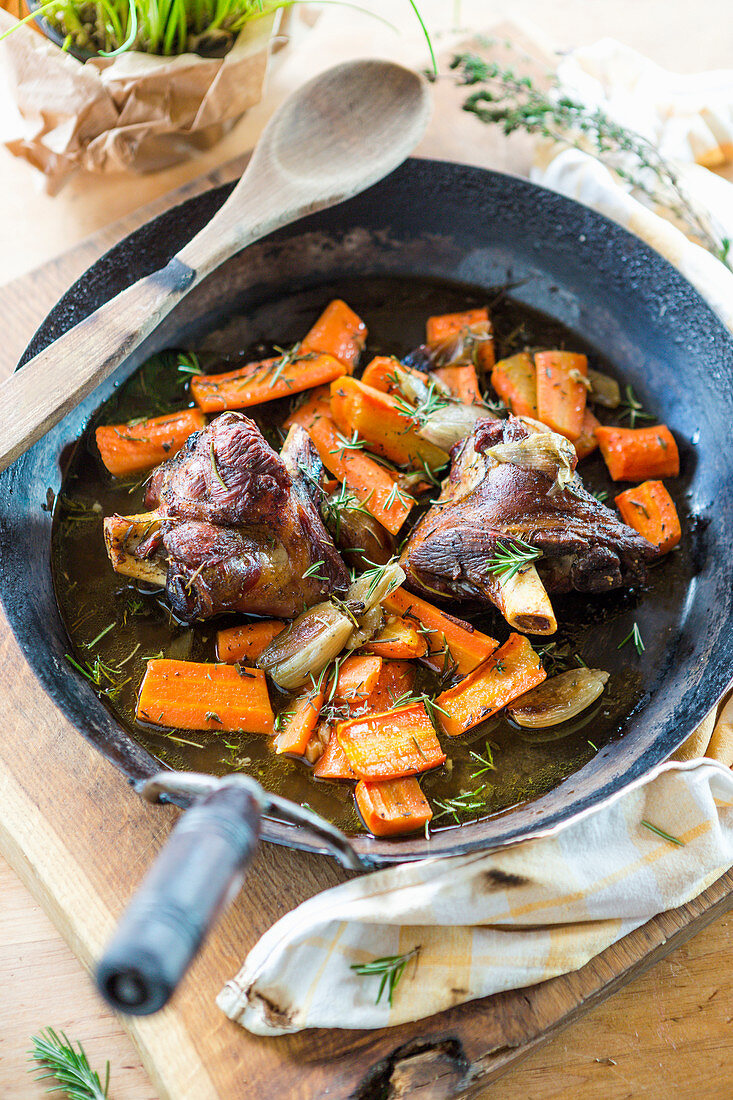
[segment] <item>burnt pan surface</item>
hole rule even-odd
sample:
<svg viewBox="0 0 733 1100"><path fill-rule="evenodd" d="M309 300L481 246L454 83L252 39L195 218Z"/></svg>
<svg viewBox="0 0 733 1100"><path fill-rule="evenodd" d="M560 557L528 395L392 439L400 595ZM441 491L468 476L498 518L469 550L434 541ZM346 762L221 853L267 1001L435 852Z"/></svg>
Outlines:
<svg viewBox="0 0 733 1100"><path fill-rule="evenodd" d="M621 381L631 383L639 399L673 429L680 441L687 510L695 518L686 531L686 593L671 619L644 600L639 608L639 621L646 644L644 697L629 717L624 734L548 795L496 817L424 838L385 841L356 837L358 851L384 861L458 852L506 843L545 829L594 806L662 761L694 728L733 680L733 456L726 444L733 416L733 339L711 309L672 266L636 238L593 211L523 180L462 165L414 159L361 196L286 228L233 258L196 289L116 373L0 477L0 596L26 657L49 694L82 734L129 777L140 778L156 772L160 765L124 731L63 657L69 646L55 602L50 569L51 501L59 489L69 454L91 413L127 375L156 350L192 343L233 315L254 311L277 320L278 301L359 275L435 278L486 290L511 282L513 297L557 319L612 362ZM51 311L24 354L23 363L121 289L164 264L211 217L231 189L224 186L192 199L141 227L90 268ZM313 850L322 849L296 828L275 821L263 823L265 839Z"/></svg>

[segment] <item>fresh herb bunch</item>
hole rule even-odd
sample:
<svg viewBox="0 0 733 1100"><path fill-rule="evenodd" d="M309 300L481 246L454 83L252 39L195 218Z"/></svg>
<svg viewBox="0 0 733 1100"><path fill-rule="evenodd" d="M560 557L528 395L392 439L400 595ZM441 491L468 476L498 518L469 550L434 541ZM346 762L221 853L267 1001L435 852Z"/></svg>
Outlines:
<svg viewBox="0 0 733 1100"><path fill-rule="evenodd" d="M457 73L462 84L483 86L466 99L462 107L485 123L500 125L506 135L521 131L560 142L593 156L650 203L666 209L684 228L691 238L711 252L732 270L731 241L725 237L706 211L695 204L687 194L676 168L643 136L618 124L600 108L591 108L565 94L556 80L551 80L548 89L539 88L530 76L519 73L510 67L486 60L472 53L454 55L450 67Z"/></svg>
<svg viewBox="0 0 733 1100"><path fill-rule="evenodd" d="M106 56L114 56L132 50L163 56L175 56L189 52L215 57L224 56L232 46L236 37L248 23L295 5L302 0L48 0L22 22L42 14L64 37L63 49L72 47ZM430 37L415 0L407 0L417 18L427 43L434 72L436 64ZM326 0L362 10L383 22L381 17L344 0Z"/></svg>
<svg viewBox="0 0 733 1100"><path fill-rule="evenodd" d="M50 1027L30 1039L33 1044L28 1056L34 1064L28 1071L35 1074L35 1080L40 1081L54 1080L57 1084L46 1091L53 1092L63 1092L69 1100L107 1100L109 1087L110 1065L106 1063L104 1085L96 1071L92 1070L82 1046L79 1042L76 1049L64 1032L58 1033Z"/></svg>

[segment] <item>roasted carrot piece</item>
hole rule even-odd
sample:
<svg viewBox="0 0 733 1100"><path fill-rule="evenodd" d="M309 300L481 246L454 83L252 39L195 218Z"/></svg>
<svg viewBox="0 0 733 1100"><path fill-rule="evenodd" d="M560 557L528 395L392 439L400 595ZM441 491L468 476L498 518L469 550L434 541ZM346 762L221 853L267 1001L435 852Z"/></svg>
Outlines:
<svg viewBox="0 0 733 1100"><path fill-rule="evenodd" d="M597 449L598 443L596 436L596 429L600 427L600 423L591 410L587 407L585 408L582 429L580 435L574 444L577 456L579 460L587 456Z"/></svg>
<svg viewBox="0 0 733 1100"><path fill-rule="evenodd" d="M534 357L537 373L537 415L539 420L553 430L575 442L581 434L587 398L587 357L582 354L560 351L537 352Z"/></svg>
<svg viewBox="0 0 733 1100"><path fill-rule="evenodd" d="M218 661L228 663L244 662L248 664L253 664L271 641L286 628L286 623L279 620L264 620L254 623L226 628L217 632L216 653Z"/></svg>
<svg viewBox="0 0 733 1100"><path fill-rule="evenodd" d="M353 378L345 377L331 383L331 409L333 418L344 434L350 439L355 432L358 438L363 439L374 452L400 465L421 466L423 462L432 468L439 468L448 462L448 453L416 434L414 421L403 412L395 398L372 388Z"/></svg>
<svg viewBox="0 0 733 1100"><path fill-rule="evenodd" d="M310 738L317 724L324 701L325 687L319 690L312 691L301 696L295 701L293 708L283 728L276 736L273 743L277 754L289 753L296 755L304 755Z"/></svg>
<svg viewBox="0 0 733 1100"><path fill-rule="evenodd" d="M624 521L636 530L663 553L670 551L681 541L681 527L677 511L672 499L663 483L657 480L649 480L616 496L615 503Z"/></svg>
<svg viewBox="0 0 733 1100"><path fill-rule="evenodd" d="M390 616L381 631L368 643L362 647L366 652L389 658L403 658L408 659L422 657L428 652L427 640L408 621L399 616Z"/></svg>
<svg viewBox="0 0 733 1100"><path fill-rule="evenodd" d="M482 399L476 370L473 364L443 367L434 370L433 375L447 387L453 397L464 404L471 405L471 404L482 405Z"/></svg>
<svg viewBox="0 0 733 1100"><path fill-rule="evenodd" d="M200 409L187 409L179 412L153 418L134 424L121 424L100 426L96 429L95 438L103 462L108 471L115 477L125 477L149 470L177 454L190 435L206 426L206 418Z"/></svg>
<svg viewBox="0 0 733 1100"><path fill-rule="evenodd" d="M512 633L507 641L489 658L455 686L439 695L435 700L440 722L445 732L452 736L458 735L473 727L543 681L547 677L538 656L525 636Z"/></svg>
<svg viewBox="0 0 733 1100"><path fill-rule="evenodd" d="M427 384L430 380L428 375L410 368L403 367L395 357L387 356L378 356L373 358L364 370L361 379L364 384L385 393L392 393L398 389L395 372L397 368L416 375Z"/></svg>
<svg viewBox="0 0 733 1100"><path fill-rule="evenodd" d="M366 342L368 333L366 325L358 316L343 300L335 299L329 304L302 341L302 348L327 354L339 360L346 369L348 373L352 373Z"/></svg>
<svg viewBox="0 0 733 1100"><path fill-rule="evenodd" d="M346 373L344 365L334 356L307 351L301 348L299 352L248 364L241 368L216 375L200 375L192 377L190 383L191 392L198 406L206 412L221 412L228 409L239 409L267 402L324 384Z"/></svg>
<svg viewBox="0 0 733 1100"><path fill-rule="evenodd" d="M314 776L323 779L353 779L357 778L339 742L335 729L332 729L329 740L324 751L318 760L313 771Z"/></svg>
<svg viewBox="0 0 733 1100"><path fill-rule="evenodd" d="M491 374L491 383L494 390L514 415L538 418L537 401L537 371L531 356L525 352L521 352L497 362Z"/></svg>
<svg viewBox="0 0 733 1100"><path fill-rule="evenodd" d="M399 700L412 693L415 684L416 668L411 660L383 660L382 667L377 683L366 702L366 707L369 712L376 713L390 710L399 704Z"/></svg>
<svg viewBox="0 0 733 1100"><path fill-rule="evenodd" d="M372 783L361 780L356 785L355 798L358 809L368 830L375 836L398 835L423 829L433 816L431 808L418 783L414 777Z"/></svg>
<svg viewBox="0 0 733 1100"><path fill-rule="evenodd" d="M459 674L466 675L487 658L499 646L497 641L475 629L472 625L441 610L419 597L413 595L402 588L398 588L382 601L382 606L388 611L418 625L426 634L430 654L443 667L446 646Z"/></svg>
<svg viewBox="0 0 733 1100"><path fill-rule="evenodd" d="M348 441L340 432L330 416L330 404L322 392L313 395L285 421L285 428L297 422L308 431L326 468L346 486L366 509L392 534L397 534L415 502L413 496L395 489L395 481L390 472L359 449L349 449Z"/></svg>
<svg viewBox="0 0 733 1100"><path fill-rule="evenodd" d="M487 308L483 307L455 313L429 317L426 326L426 343L436 344L457 335L464 329L469 328L480 332L486 336L477 347L477 364L483 371L490 371L494 364L494 348L491 324Z"/></svg>
<svg viewBox="0 0 733 1100"><path fill-rule="evenodd" d="M212 664L163 659L149 660L139 695L136 716L138 720L179 729L196 730L212 729L224 731L239 731L272 735L274 731L274 717L268 694L265 674L259 669L241 670L229 664Z"/></svg>
<svg viewBox="0 0 733 1100"><path fill-rule="evenodd" d="M637 429L631 429L602 426L596 429L596 437L610 474L613 480L641 480L679 475L679 455L677 445L672 434L664 424Z"/></svg>
<svg viewBox="0 0 733 1100"><path fill-rule="evenodd" d="M333 693L334 700L348 703L351 707L357 707L363 705L377 685L382 667L382 659L378 656L365 656L356 655L347 657L339 667L336 683Z"/></svg>
<svg viewBox="0 0 733 1100"><path fill-rule="evenodd" d="M338 740L358 778L376 781L414 775L441 765L446 759L423 703L417 703L406 707L375 714L369 714L336 724Z"/></svg>

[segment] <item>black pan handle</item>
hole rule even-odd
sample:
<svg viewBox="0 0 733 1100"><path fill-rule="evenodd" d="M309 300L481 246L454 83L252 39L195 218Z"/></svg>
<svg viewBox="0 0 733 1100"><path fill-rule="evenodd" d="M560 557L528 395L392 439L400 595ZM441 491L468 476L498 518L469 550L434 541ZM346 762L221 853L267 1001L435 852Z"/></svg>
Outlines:
<svg viewBox="0 0 733 1100"><path fill-rule="evenodd" d="M156 1012L166 1004L187 969L212 923L240 888L246 868L258 845L262 804L254 790L235 785L218 788L187 811L173 829L171 836L125 911L115 933L96 969L96 983L102 995L113 1007L128 1014L145 1015Z"/></svg>

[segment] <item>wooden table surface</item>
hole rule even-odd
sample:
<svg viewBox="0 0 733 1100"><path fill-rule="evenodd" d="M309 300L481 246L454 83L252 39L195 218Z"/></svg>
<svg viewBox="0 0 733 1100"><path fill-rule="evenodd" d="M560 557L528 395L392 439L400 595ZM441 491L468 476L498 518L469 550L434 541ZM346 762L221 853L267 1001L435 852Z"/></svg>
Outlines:
<svg viewBox="0 0 733 1100"><path fill-rule="evenodd" d="M509 1100L565 1098L572 1091L577 1100L637 1098L648 1100L709 1100L733 1094L733 973L729 964L733 948L733 915L728 914L542 1048L488 1089L484 1096ZM8 865L0 860L0 1096L5 1100L34 1100L44 1095L43 1086L34 1084L25 1071L29 1036L50 1023L82 1041L97 1067L111 1059L114 1100L158 1100L131 1044L112 1013L100 1002L75 957ZM36 191L36 179L29 168L0 149L0 285L82 241L89 234L231 158L249 146L267 111L258 107L212 151L187 164L144 178L77 179L54 200ZM732 65L733 27L728 0L618 0L611 4L573 0L549 7L543 0L462 0L462 24L482 29L498 18L527 19L561 48L586 43L609 33L666 65L684 72ZM28 304L28 338L48 306L41 301ZM449 7L447 0L422 0L420 5L428 20L433 9ZM3 346L3 359L11 362L23 348ZM271 99L280 92L277 70L271 82ZM475 159L467 147L465 160Z"/></svg>

